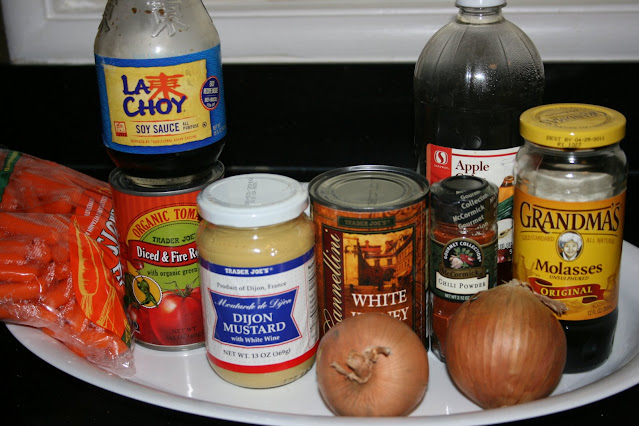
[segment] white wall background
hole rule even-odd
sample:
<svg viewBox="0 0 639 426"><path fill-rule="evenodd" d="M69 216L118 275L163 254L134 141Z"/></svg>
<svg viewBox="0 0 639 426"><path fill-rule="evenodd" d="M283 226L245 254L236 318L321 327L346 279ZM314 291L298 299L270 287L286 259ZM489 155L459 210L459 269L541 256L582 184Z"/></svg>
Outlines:
<svg viewBox="0 0 639 426"><path fill-rule="evenodd" d="M453 18L457 10L451 0L203 0L221 36L223 63L414 63L427 40L439 28ZM639 0L511 0L504 10L505 17L522 28L534 42L545 62L598 61L639 61ZM17 64L93 64L93 41L106 0L2 0L6 34L11 62Z"/></svg>

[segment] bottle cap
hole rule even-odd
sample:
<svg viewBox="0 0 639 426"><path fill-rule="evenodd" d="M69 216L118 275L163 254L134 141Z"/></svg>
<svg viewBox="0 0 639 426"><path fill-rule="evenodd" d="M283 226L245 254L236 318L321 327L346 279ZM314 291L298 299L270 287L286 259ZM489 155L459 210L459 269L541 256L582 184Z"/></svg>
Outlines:
<svg viewBox="0 0 639 426"><path fill-rule="evenodd" d="M438 222L454 224L460 228L473 227L481 228L493 226L496 220L498 190L497 186L480 177L463 175L449 177L433 184L431 188L431 205L432 219Z"/></svg>
<svg viewBox="0 0 639 426"><path fill-rule="evenodd" d="M620 112L604 107L586 104L563 103L538 106L525 111L520 117L520 132L523 138L539 145L555 148L574 149L591 149L610 145L620 141L625 137L626 119Z"/></svg>
<svg viewBox="0 0 639 426"><path fill-rule="evenodd" d="M245 174L221 179L211 184L201 191L197 198L199 213L204 220L217 225L244 228L251 228L278 224L294 219L304 212L310 203L308 193L298 181L287 177L273 174Z"/></svg>
<svg viewBox="0 0 639 426"><path fill-rule="evenodd" d="M456 0L456 6L459 7L483 8L491 7L504 6L507 4L506 0Z"/></svg>

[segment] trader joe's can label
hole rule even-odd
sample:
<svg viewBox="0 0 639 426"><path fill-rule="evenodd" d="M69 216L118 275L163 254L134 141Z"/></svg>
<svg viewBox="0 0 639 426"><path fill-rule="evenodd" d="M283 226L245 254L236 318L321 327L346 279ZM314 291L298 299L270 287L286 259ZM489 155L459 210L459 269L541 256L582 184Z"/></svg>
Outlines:
<svg viewBox="0 0 639 426"><path fill-rule="evenodd" d="M204 334L201 298L198 253L195 237L200 220L196 199L200 190L223 175L223 167L218 162L210 179L194 187L178 187L160 190L141 187L134 184L117 168L111 175L110 180L113 191L113 201L118 231L122 265L125 279L125 305L133 323L135 339L146 346L161 349L188 349L204 345Z"/></svg>
<svg viewBox="0 0 639 426"><path fill-rule="evenodd" d="M357 166L349 168L333 170L320 175L309 184L312 217L316 227L318 301L321 335L346 318L368 312L385 313L409 325L423 341L427 342L426 277L427 260L425 234L427 226L427 203L428 185L424 178L410 171L387 166Z"/></svg>
<svg viewBox="0 0 639 426"><path fill-rule="evenodd" d="M211 363L229 371L250 374L275 373L295 367L309 360L315 355L319 339L315 315L309 315L316 303L316 289L314 248L302 255L283 263L258 267L234 267L216 264L200 259L201 265L205 316L207 335L207 355Z"/></svg>
<svg viewBox="0 0 639 426"><path fill-rule="evenodd" d="M220 49L219 45L206 51L175 57L156 59L123 59L95 56L98 85L101 99L103 127L103 141L106 146L117 151L140 154L164 154L190 150L206 146L221 140L226 134L226 120L224 103Z"/></svg>
<svg viewBox="0 0 639 426"><path fill-rule="evenodd" d="M562 320L585 320L598 318L609 314L616 308L618 301L620 263L623 239L623 221L625 206L625 192L612 198L588 202L559 202L529 195L517 189L515 195L515 207L514 211L516 255L514 259L514 276L520 280L529 282L536 293L564 302L569 311L561 316Z"/></svg>

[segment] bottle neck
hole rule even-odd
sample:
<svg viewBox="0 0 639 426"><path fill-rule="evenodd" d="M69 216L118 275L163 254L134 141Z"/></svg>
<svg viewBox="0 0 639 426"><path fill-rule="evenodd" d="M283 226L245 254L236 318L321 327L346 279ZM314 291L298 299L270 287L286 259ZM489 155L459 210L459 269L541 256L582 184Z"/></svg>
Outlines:
<svg viewBox="0 0 639 426"><path fill-rule="evenodd" d="M499 22L504 20L502 13L503 6L499 6L480 8L459 6L459 11L457 16L457 20L462 23L478 25L491 24Z"/></svg>

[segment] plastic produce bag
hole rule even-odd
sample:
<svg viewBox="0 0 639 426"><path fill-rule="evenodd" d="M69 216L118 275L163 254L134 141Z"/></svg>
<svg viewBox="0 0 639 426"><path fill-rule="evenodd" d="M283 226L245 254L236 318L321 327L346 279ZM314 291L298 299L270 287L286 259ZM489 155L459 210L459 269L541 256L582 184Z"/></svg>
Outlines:
<svg viewBox="0 0 639 426"><path fill-rule="evenodd" d="M63 343L75 353L100 366L122 375L133 373L131 328L123 306L123 282L110 189L107 184L55 163L0 148L0 164L5 165L0 171L0 320L39 328Z"/></svg>

